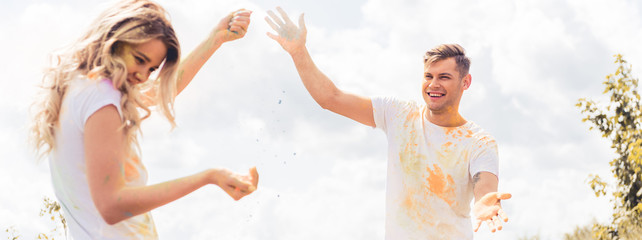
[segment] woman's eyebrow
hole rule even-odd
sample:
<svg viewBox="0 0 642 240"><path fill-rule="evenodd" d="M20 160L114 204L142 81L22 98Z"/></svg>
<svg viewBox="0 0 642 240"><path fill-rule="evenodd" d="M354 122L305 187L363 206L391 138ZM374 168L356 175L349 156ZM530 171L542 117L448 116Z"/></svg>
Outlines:
<svg viewBox="0 0 642 240"><path fill-rule="evenodd" d="M152 61L143 53L137 50L134 50L137 54L142 56L147 62L148 62Z"/></svg>

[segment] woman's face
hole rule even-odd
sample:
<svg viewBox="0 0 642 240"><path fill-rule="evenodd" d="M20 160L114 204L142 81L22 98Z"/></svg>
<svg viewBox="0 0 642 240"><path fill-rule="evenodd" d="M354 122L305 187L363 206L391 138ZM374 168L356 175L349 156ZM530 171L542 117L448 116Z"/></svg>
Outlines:
<svg viewBox="0 0 642 240"><path fill-rule="evenodd" d="M126 44L120 49L119 54L126 64L127 74L127 81L134 85L147 81L152 72L158 69L165 58L167 53L167 48L161 40L157 39L153 39L143 43L134 45L130 44Z"/></svg>

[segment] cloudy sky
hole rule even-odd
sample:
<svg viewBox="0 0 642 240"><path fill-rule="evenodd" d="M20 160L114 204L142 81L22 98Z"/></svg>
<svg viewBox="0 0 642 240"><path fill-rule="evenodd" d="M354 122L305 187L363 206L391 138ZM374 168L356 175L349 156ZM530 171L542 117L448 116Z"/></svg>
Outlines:
<svg viewBox="0 0 642 240"><path fill-rule="evenodd" d="M609 220L610 210L608 198L595 198L586 181L590 173L610 179L608 162L614 157L609 143L596 132L590 132L575 104L580 97L600 98L604 76L616 70L613 55L620 52L633 66L635 75L641 77L642 43L642 3L634 0L532 0L522 1L500 0L461 1L407 0L397 1L373 0L329 1L265 0L226 1L222 0L159 0L169 11L185 53L193 49L225 14L239 8L254 10L249 32L244 39L224 44L176 101L177 128L172 131L162 117L155 115L143 125L143 160L150 174L149 183L157 183L215 167L225 167L239 172L256 165L262 177L258 191L236 203L215 186L207 186L184 198L153 211L161 239L364 239L383 239L386 167L386 140L383 132L356 123L321 109L306 92L288 55L264 33L271 30L263 20L268 10L281 5L292 17L304 12L308 28L308 47L318 66L343 90L367 96L389 95L421 102L422 54L439 43L458 43L465 47L472 60L473 85L464 95L460 110L464 116L482 126L497 138L500 154L500 191L513 193L513 199L503 203L510 220L501 233L490 234L485 226L475 239L512 239L539 234L544 239L556 239L593 219L604 222ZM0 60L3 85L0 94L0 239L6 228L13 226L26 240L53 227L48 219L38 216L43 197L54 198L46 161L38 165L25 143L28 108L50 53L77 38L104 6L99 0L2 0L0 10L0 44L3 56Z"/></svg>

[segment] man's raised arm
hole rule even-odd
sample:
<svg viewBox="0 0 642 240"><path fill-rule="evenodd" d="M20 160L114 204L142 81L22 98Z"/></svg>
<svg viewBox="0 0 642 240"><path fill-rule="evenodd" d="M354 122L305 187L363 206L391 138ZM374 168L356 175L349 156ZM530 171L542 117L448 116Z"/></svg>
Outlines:
<svg viewBox="0 0 642 240"><path fill-rule="evenodd" d="M291 56L301 79L305 87L316 102L323 108L354 120L360 123L373 127L375 126L372 104L370 98L360 96L344 92L336 87L332 81L316 67L305 45L307 32L303 18L303 13L299 18L299 27L295 25L281 8L277 7L277 11L281 14L282 19L271 11L267 11L269 16L265 20L277 34L267 33L268 36L278 42Z"/></svg>

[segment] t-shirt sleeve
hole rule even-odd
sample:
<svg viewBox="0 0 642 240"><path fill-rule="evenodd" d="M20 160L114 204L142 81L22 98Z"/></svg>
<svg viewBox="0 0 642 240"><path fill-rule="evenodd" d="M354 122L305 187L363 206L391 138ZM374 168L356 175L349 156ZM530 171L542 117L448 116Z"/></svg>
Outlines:
<svg viewBox="0 0 642 240"><path fill-rule="evenodd" d="M373 111L373 115L375 123L375 128L383 129L382 130L387 133L388 129L388 126L390 126L394 120L392 117L398 109L395 109L393 103L396 102L396 99L389 97L374 97L372 99Z"/></svg>
<svg viewBox="0 0 642 240"><path fill-rule="evenodd" d="M478 173L484 171L492 173L499 177L499 166L498 149L497 144L495 140L492 136L488 135L478 140L475 144L474 149L476 149L473 154L470 164L469 171L470 175L473 176Z"/></svg>
<svg viewBox="0 0 642 240"><path fill-rule="evenodd" d="M113 87L111 81L107 80L102 80L101 82L89 84L82 92L79 96L78 100L83 101L80 105L79 117L83 128L86 123L87 119L97 111L102 108L109 105L114 105L117 109L119 114L122 119L122 113L120 105L120 101L121 93Z"/></svg>

